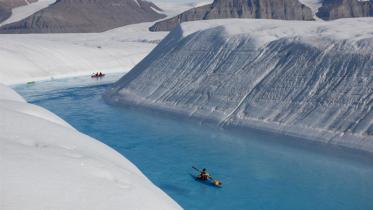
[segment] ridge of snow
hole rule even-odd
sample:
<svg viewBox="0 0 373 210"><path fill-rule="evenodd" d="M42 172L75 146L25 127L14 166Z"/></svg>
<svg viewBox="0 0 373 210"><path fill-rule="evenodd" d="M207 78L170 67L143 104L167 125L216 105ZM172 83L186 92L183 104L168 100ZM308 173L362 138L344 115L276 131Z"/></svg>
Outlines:
<svg viewBox="0 0 373 210"><path fill-rule="evenodd" d="M321 22L307 21L309 22L301 21L269 20L263 19L225 19L202 21L198 21L186 22L182 24L181 32L183 37L186 37L196 32L219 27L223 29L227 37L239 35L249 36L253 39L255 44L259 47L277 39L288 37L303 37L322 36L328 39L348 40L350 43L373 37L370 33L372 30L373 22L373 18L351 18L349 19L341 19L330 21ZM312 43L317 45L320 43Z"/></svg>
<svg viewBox="0 0 373 210"><path fill-rule="evenodd" d="M160 14L165 14L165 12L153 7L154 6L149 7L154 11Z"/></svg>
<svg viewBox="0 0 373 210"><path fill-rule="evenodd" d="M31 210L48 209L79 209L83 210L116 209L138 209L142 210L155 209L163 210L172 209L181 209L176 203L152 183L129 161L112 149L96 140L80 133L54 114L40 107L26 103L21 97L8 87L0 85L0 168L0 187L1 209L14 210L27 209Z"/></svg>
<svg viewBox="0 0 373 210"><path fill-rule="evenodd" d="M12 9L12 13L10 17L4 21L0 23L0 27L1 26L19 21L26 18L39 11L43 9L56 2L56 0L38 0L37 2L29 3L27 0L26 3L28 4L18 7Z"/></svg>
<svg viewBox="0 0 373 210"><path fill-rule="evenodd" d="M213 0L203 0L199 1L190 3L191 6L195 8L195 7L199 7L211 4L215 1Z"/></svg>

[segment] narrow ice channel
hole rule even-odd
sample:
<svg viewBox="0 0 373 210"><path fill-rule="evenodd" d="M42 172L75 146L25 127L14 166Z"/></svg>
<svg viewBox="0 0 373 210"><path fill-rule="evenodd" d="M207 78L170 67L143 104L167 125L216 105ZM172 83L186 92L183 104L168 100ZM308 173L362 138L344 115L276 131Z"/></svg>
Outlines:
<svg viewBox="0 0 373 210"><path fill-rule="evenodd" d="M186 122L130 108L121 108L109 106L103 102L101 95L119 75L95 81L88 78L80 78L50 81L27 85L17 86L16 90L30 102L44 107L55 113L79 130L102 141L122 154L135 164L157 185L186 209L205 209L224 210L228 209L273 210L358 210L373 210L373 201L370 197L373 193L373 163L371 159L359 156L351 152L340 151L332 147L324 147L324 145L303 145L291 146L279 143L288 138L284 136L253 132L240 136L191 122ZM224 185L220 190L194 181L190 175L195 173L190 166L207 167L213 177L221 180Z"/></svg>

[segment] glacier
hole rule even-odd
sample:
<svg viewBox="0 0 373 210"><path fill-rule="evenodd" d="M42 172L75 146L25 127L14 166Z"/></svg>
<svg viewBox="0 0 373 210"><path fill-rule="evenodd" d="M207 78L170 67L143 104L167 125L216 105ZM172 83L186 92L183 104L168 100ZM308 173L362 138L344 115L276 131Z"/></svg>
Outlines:
<svg viewBox="0 0 373 210"><path fill-rule="evenodd" d="M182 209L179 205L157 187L131 162L115 151L101 142L81 133L54 114L38 106L27 103L21 96L7 86L0 84L0 172L0 210L71 209L92 210L97 209L139 209L143 210L154 209L164 210L169 209Z"/></svg>
<svg viewBox="0 0 373 210"><path fill-rule="evenodd" d="M30 81L43 80L73 76L89 75L93 72L101 71L106 73L121 72L127 72L145 57L168 33L151 33L147 29L151 23L141 23L122 27L102 33L94 33L86 34L82 33L66 34L0 34L0 82L8 85L13 84L25 83Z"/></svg>
<svg viewBox="0 0 373 210"><path fill-rule="evenodd" d="M176 28L147 56L128 73L117 82L105 94L106 101L113 104L136 106L166 112L215 124L224 128L257 129L285 134L305 139L373 153L373 114L372 110L373 96L373 18L358 18L356 19L343 19L327 22L318 21L312 22L274 20L234 19L187 22Z"/></svg>

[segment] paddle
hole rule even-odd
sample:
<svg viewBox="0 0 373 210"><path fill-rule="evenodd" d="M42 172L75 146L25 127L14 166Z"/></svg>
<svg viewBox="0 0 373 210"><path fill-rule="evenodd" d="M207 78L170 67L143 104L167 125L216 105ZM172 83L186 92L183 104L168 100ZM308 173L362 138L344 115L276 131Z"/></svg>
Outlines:
<svg viewBox="0 0 373 210"><path fill-rule="evenodd" d="M209 179L212 180L212 183L213 181L214 185L220 186L222 183L218 180L213 179L215 178L211 178L213 177L209 175ZM192 168L200 173L203 171L200 170L196 167L192 166Z"/></svg>

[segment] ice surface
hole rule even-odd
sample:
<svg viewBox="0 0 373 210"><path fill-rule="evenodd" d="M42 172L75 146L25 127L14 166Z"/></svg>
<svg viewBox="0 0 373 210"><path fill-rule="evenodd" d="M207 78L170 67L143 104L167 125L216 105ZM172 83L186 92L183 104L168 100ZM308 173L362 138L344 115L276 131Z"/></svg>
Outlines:
<svg viewBox="0 0 373 210"><path fill-rule="evenodd" d="M165 33L153 33L146 31L151 23L144 23L124 27L116 29L103 33L81 34L29 34L21 35L13 34L9 35L5 34L0 35L0 82L8 84L19 83L43 79L48 79L63 76L87 75L99 71L107 73L110 72L125 72L131 69L135 65L154 48L159 41L167 34Z"/></svg>
<svg viewBox="0 0 373 210"><path fill-rule="evenodd" d="M178 205L148 180L132 163L116 152L98 141L78 132L57 116L40 107L26 103L19 95L7 87L0 85L0 92L0 172L0 209L5 210L19 210L26 209L30 210L49 209L141 209L145 210L152 209L181 209Z"/></svg>
<svg viewBox="0 0 373 210"><path fill-rule="evenodd" d="M275 131L352 148L373 152L373 114L372 110L373 92L373 54L373 18L360 18L358 19L344 19L327 22L311 22L268 20L217 20L187 23L176 29L166 38L141 62L129 73L122 78L107 94L107 99L113 103L133 104L177 113L199 119L212 121L226 127L248 127Z"/></svg>
<svg viewBox="0 0 373 210"><path fill-rule="evenodd" d="M126 72L130 70L148 54L167 34L167 32L149 32L148 29L153 23L142 23L126 26L102 33L76 34L26 34L20 35L14 34L10 35L4 34L0 34L0 82L8 84L22 83L32 81L71 76L88 75L94 72L101 71L106 73L113 72ZM159 0L154 2L160 5L166 15L170 17L188 9L201 2L197 0L189 1L165 1ZM30 11L37 6L53 0L42 0L37 3L34 3L21 8L14 13L14 17L20 17Z"/></svg>

